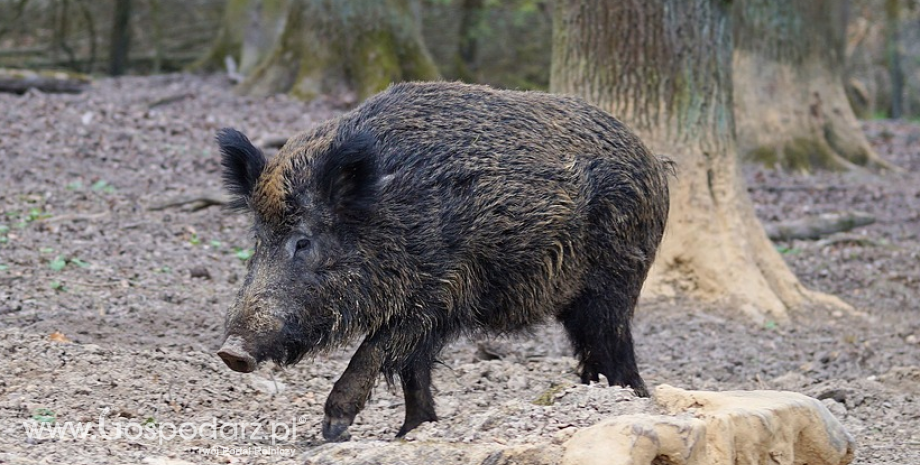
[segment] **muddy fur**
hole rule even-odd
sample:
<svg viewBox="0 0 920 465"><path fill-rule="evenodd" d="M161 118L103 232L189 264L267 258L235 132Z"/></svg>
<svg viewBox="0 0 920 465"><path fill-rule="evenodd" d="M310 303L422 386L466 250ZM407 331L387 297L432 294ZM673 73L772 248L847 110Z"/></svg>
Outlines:
<svg viewBox="0 0 920 465"><path fill-rule="evenodd" d="M563 323L581 363L581 380L588 383L603 374L610 383L632 386L640 395L648 395L636 367L629 321L663 232L668 208L668 163L652 155L624 125L604 112L577 99L535 92L516 92L452 83L396 84L349 113L291 139L277 156L268 161L238 131L222 130L217 137L223 154L224 182L238 205L253 212L255 251L236 304L228 313L226 334L244 342L225 353L291 364L307 354L338 347L362 335L366 338L326 402L325 438L342 440L380 373L400 379L406 396L406 418L400 436L423 421L436 420L430 389L430 367L444 344L463 333L513 333L553 317Z"/></svg>

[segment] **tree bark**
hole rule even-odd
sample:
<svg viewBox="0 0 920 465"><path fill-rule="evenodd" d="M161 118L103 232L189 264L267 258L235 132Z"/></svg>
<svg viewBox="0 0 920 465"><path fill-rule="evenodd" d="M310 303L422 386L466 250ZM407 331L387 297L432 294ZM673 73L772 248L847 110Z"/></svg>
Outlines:
<svg viewBox="0 0 920 465"><path fill-rule="evenodd" d="M207 53L188 67L189 71L213 71L224 68L227 57L231 57L235 62L239 63L243 41L243 37L247 24L247 14L252 9L252 5L255 0L229 0L226 4L221 25L216 37Z"/></svg>
<svg viewBox="0 0 920 465"><path fill-rule="evenodd" d="M678 179L672 183L671 214L661 249L645 286L646 295L672 295L683 292L709 300L725 300L755 318L786 319L788 310L819 301L846 306L836 298L809 291L791 273L764 233L744 188L736 152L732 106L732 44L730 3L720 0L648 0L641 2L624 2L613 0L557 0L555 6L551 89L556 92L578 95L619 117L642 137L653 152L669 157L678 164Z"/></svg>
<svg viewBox="0 0 920 465"><path fill-rule="evenodd" d="M111 39L110 46L110 52L109 71L112 76L116 76L123 75L127 68L128 58L130 47L131 0L116 0L113 18Z"/></svg>
<svg viewBox="0 0 920 465"><path fill-rule="evenodd" d="M886 0L886 48L887 62L891 84L891 102L889 116L894 119L899 119L903 117L904 75L904 71L901 62L900 35L900 21L901 17L899 0Z"/></svg>
<svg viewBox="0 0 920 465"><path fill-rule="evenodd" d="M873 150L864 136L847 98L843 80L846 40L847 0L746 0L734 4L734 99L738 144L742 158L770 167L808 173L817 169L848 170L859 166L877 170L894 168Z"/></svg>
<svg viewBox="0 0 920 465"><path fill-rule="evenodd" d="M290 93L305 100L328 94L343 96L348 100L362 100L396 81L437 79L439 75L422 41L420 28L409 0L235 0L228 3L224 27L211 53L201 63L220 64L229 53L239 58L240 68L245 78L238 88L239 93L250 95L267 95L277 93Z"/></svg>
<svg viewBox="0 0 920 465"><path fill-rule="evenodd" d="M484 4L482 0L463 0L460 5L459 36L459 47L455 58L454 75L464 81L474 81L474 69L478 48L478 41L477 37L482 20Z"/></svg>

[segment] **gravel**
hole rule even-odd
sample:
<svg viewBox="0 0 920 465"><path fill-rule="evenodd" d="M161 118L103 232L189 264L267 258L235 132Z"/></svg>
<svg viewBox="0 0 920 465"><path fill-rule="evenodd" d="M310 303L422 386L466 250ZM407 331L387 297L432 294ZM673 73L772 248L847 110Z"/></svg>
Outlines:
<svg viewBox="0 0 920 465"><path fill-rule="evenodd" d="M347 362L349 350L318 356L283 371L268 364L249 376L231 372L215 357L227 308L244 273L248 241L246 218L213 207L194 210L187 205L152 210L178 197L218 192L221 177L213 140L215 129L231 125L260 140L298 132L340 112L332 101L304 104L282 96L260 99L235 96L223 76L169 75L98 80L90 91L79 95L0 95L0 349L6 373L0 377L0 463L294 463L318 443L323 401ZM642 372L649 386L665 383L688 389L783 389L819 397L858 440L856 464L920 463L920 291L920 125L874 121L863 125L875 148L904 171L884 176L823 173L806 176L745 167L745 175L758 217L768 222L844 210L863 210L876 216L875 224L820 240L776 243L789 265L807 287L840 296L858 312L819 310L796 313L790 323L753 324L732 309L686 300L643 301L637 312L634 333ZM405 440L516 444L564 441L573 431L612 415L649 411L652 401L635 397L630 390L577 384L574 359L559 327L549 325L514 338L457 342L446 349L434 374L440 422L420 426ZM351 431L354 441L391 441L403 418L402 397L382 380ZM94 425L86 438L65 434L53 439L27 435L26 426ZM165 437L184 423L200 429L186 437Z"/></svg>

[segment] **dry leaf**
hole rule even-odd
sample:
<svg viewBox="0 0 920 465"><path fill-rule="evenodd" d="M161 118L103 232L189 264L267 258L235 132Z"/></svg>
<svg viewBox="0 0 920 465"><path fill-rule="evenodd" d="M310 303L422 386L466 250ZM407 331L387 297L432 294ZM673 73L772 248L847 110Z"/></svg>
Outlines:
<svg viewBox="0 0 920 465"><path fill-rule="evenodd" d="M49 335L49 339L54 342L65 343L71 343L73 342L69 339L62 333L58 331L55 331Z"/></svg>

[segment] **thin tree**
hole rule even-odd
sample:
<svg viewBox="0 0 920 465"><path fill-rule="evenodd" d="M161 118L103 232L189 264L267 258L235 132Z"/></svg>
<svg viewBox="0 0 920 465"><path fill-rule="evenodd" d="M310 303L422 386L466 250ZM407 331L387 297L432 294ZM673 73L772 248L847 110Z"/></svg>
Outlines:
<svg viewBox="0 0 920 465"><path fill-rule="evenodd" d="M889 112L890 118L899 119L903 117L904 89L904 73L901 55L901 34L900 30L901 12L900 0L885 0L886 18L886 59L889 72L889 77L891 88L891 102Z"/></svg>
<svg viewBox="0 0 920 465"><path fill-rule="evenodd" d="M127 69L130 46L130 40L131 0L116 0L115 3L111 33L109 69L109 73L114 76L123 75Z"/></svg>
<svg viewBox="0 0 920 465"><path fill-rule="evenodd" d="M843 79L846 41L848 0L743 0L734 4L734 99L738 141L742 157L772 167L780 167L791 171L808 172L818 169L847 170L859 166L875 169L892 168L868 144L846 96Z"/></svg>
<svg viewBox="0 0 920 465"><path fill-rule="evenodd" d="M682 291L708 299L724 299L752 317L785 319L788 310L819 301L843 305L838 299L807 290L793 275L766 236L754 213L740 174L732 111L732 38L730 3L722 0L646 0L638 3L609 0L557 0L555 5L551 89L555 92L578 95L614 114L637 132L653 152L669 157L678 163L678 178L672 184L671 216L661 249L646 286L646 293L671 294Z"/></svg>

